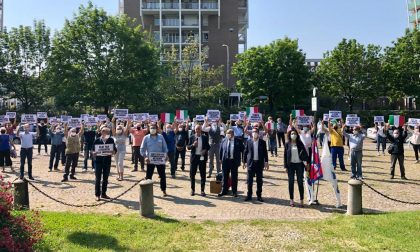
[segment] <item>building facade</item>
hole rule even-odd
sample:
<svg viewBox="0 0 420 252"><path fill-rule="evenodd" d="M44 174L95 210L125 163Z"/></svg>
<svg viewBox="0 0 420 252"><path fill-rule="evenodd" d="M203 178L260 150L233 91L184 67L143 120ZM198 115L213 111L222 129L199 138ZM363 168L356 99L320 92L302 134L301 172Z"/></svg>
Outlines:
<svg viewBox="0 0 420 252"><path fill-rule="evenodd" d="M174 46L178 52L182 52L182 50L192 39L198 41L201 55L204 48L208 48L208 58L206 63L210 66L225 66L225 73L223 79L226 86L234 90L236 80L231 75L231 68L236 59L236 55L246 50L247 46L248 12L248 0L120 0L120 13L126 14L130 17L136 19L138 23L142 25L143 29L151 33L162 48L170 49ZM178 53L179 60L182 60L182 53ZM164 60L163 55L161 60Z"/></svg>
<svg viewBox="0 0 420 252"><path fill-rule="evenodd" d="M420 0L407 0L408 14L408 20L410 28L411 29L415 29L420 30Z"/></svg>
<svg viewBox="0 0 420 252"><path fill-rule="evenodd" d="M3 26L4 10L4 0L0 0L0 32L3 31Z"/></svg>

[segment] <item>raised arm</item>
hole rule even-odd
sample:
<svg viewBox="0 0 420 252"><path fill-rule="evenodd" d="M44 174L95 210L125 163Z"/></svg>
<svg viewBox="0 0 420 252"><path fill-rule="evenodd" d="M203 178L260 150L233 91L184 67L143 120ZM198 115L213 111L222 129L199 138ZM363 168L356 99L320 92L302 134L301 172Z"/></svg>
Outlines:
<svg viewBox="0 0 420 252"><path fill-rule="evenodd" d="M84 133L84 123L81 123L80 126L81 128L79 132L79 137L81 137Z"/></svg>
<svg viewBox="0 0 420 252"><path fill-rule="evenodd" d="M131 128L131 120L129 119L128 118L127 123L125 130L125 135L128 136L130 132Z"/></svg>
<svg viewBox="0 0 420 252"><path fill-rule="evenodd" d="M112 119L112 135L115 136L116 134L116 120L114 116Z"/></svg>

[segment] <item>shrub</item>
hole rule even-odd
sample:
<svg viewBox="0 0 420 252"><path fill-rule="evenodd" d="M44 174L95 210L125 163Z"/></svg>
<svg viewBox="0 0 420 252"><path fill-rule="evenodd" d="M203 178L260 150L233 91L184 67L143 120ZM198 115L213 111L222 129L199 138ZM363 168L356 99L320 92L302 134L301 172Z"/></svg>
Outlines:
<svg viewBox="0 0 420 252"><path fill-rule="evenodd" d="M32 212L32 214L20 215L17 213L12 214L13 202L13 196L11 192L11 182L6 183L1 175L0 177L0 251L32 251L32 247L42 238L43 233L39 213L37 212Z"/></svg>

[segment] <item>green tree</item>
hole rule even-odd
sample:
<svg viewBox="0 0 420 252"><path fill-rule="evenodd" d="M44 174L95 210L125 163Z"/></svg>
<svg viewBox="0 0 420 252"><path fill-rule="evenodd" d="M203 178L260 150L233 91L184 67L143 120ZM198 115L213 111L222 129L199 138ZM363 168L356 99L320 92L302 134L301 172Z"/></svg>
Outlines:
<svg viewBox="0 0 420 252"><path fill-rule="evenodd" d="M22 104L22 112L34 112L42 106L48 98L45 94L47 83L44 74L47 61L51 51L50 44L50 29L46 27L43 21L35 21L33 27L25 26L20 26L17 28L12 28L9 33L6 31L0 34L0 83L3 88L4 93L4 97L15 98L19 100Z"/></svg>
<svg viewBox="0 0 420 252"><path fill-rule="evenodd" d="M54 36L52 55L49 61L48 72L52 83L50 91L54 96L57 107L67 111L77 107L90 107L101 109L107 114L114 107L127 107L134 110L150 108L153 104L156 89L159 78L160 71L158 50L139 26L134 26L134 21L124 16L110 16L102 9L97 9L90 1L87 7L81 6L78 13L70 20L66 20L64 28Z"/></svg>
<svg viewBox="0 0 420 252"><path fill-rule="evenodd" d="M360 44L355 40L348 40L344 39L331 51L326 52L322 61L316 72L318 84L322 92L339 99L343 99L347 104L351 112L356 101L363 99L367 99L377 96L377 92L381 90L380 84L381 78L381 47L370 44L366 46Z"/></svg>
<svg viewBox="0 0 420 252"><path fill-rule="evenodd" d="M406 34L395 42L393 42L393 46L386 48L383 63L383 69L388 97L395 100L408 96L412 96L419 97L420 93L420 31L415 30L413 31L407 31Z"/></svg>
<svg viewBox="0 0 420 252"><path fill-rule="evenodd" d="M287 38L277 40L266 46L252 48L237 56L238 62L234 64L232 71L237 78L237 86L238 90L250 104L256 103L259 96L267 96L270 111L273 112L275 107L289 106L295 104L299 104L305 99L309 97L310 87L309 79L310 75L309 71L305 64L305 55L299 48L298 41Z"/></svg>

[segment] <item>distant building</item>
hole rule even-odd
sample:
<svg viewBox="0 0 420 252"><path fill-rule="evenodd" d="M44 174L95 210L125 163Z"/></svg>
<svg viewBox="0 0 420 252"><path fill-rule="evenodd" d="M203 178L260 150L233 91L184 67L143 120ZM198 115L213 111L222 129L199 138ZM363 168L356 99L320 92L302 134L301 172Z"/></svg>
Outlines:
<svg viewBox="0 0 420 252"><path fill-rule="evenodd" d="M320 64L322 60L323 59L306 59L305 62L308 67L310 71L311 72L315 72L317 68Z"/></svg>
<svg viewBox="0 0 420 252"><path fill-rule="evenodd" d="M415 29L420 30L420 0L407 0L408 7L409 21L410 29Z"/></svg>
<svg viewBox="0 0 420 252"><path fill-rule="evenodd" d="M126 14L130 17L136 19L138 23L142 25L143 29L150 32L161 47L169 49L174 46L179 53L188 43L190 38L194 38L199 44L201 54L204 47L209 47L207 64L210 66L225 66L224 82L227 87L234 88L236 80L230 73L231 68L236 59L236 55L247 49L248 9L248 0L120 0L120 8L119 12ZM180 61L182 58L182 52L178 56ZM160 60L164 61L163 56Z"/></svg>
<svg viewBox="0 0 420 252"><path fill-rule="evenodd" d="M0 32L3 31L3 26L4 8L3 9L4 4L4 0L0 0Z"/></svg>

